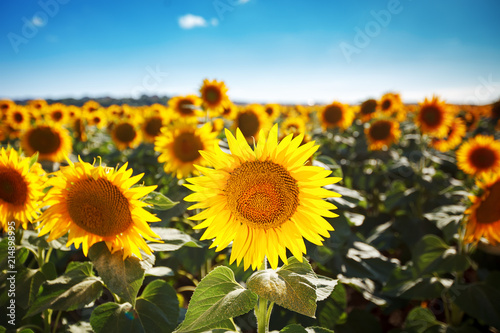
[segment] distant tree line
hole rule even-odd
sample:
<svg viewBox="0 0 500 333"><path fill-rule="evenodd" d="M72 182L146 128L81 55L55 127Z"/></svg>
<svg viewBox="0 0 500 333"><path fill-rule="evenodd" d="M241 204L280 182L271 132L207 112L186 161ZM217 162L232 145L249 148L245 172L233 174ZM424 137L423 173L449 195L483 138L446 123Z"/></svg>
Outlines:
<svg viewBox="0 0 500 333"><path fill-rule="evenodd" d="M138 98L121 98L103 97L95 98L85 97L78 99L73 98L53 99L46 99L48 104L58 103L62 103L68 105L83 106L84 103L90 100L93 100L99 103L102 107L107 107L114 104L119 105L127 104L132 106L136 106L151 105L157 103L161 104L166 105L170 97L164 96L159 96L155 95L151 96L143 95ZM15 100L16 103L22 105L26 104L28 100Z"/></svg>

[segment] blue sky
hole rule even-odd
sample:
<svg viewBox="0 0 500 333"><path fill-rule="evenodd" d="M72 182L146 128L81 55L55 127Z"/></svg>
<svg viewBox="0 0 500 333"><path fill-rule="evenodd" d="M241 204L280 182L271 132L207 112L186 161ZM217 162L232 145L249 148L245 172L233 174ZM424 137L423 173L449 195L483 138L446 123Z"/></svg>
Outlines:
<svg viewBox="0 0 500 333"><path fill-rule="evenodd" d="M494 0L300 0L153 0L131 1L63 0L1 0L0 9L0 98L27 98L100 97L104 96L127 97L143 94L176 95L196 93L205 78L225 81L232 100L243 102L326 103L336 100L348 103L357 103L367 98L379 98L384 92L399 92L405 102L416 102L435 94L452 103L486 104L500 98L500 1Z"/></svg>

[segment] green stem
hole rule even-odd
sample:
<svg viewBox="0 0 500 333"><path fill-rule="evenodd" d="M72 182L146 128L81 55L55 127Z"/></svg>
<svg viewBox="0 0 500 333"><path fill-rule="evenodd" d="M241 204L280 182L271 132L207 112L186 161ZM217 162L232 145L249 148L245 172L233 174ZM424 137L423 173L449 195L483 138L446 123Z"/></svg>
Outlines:
<svg viewBox="0 0 500 333"><path fill-rule="evenodd" d="M260 296L259 297L259 301L257 306L256 307L255 311L257 319L258 329L258 333L268 333L269 331L269 325L270 313L268 313L268 300ZM267 260L265 257L259 270L263 270L267 269ZM272 311L272 306L270 306L270 307Z"/></svg>
<svg viewBox="0 0 500 333"><path fill-rule="evenodd" d="M43 329L39 326L31 324L27 324L29 325L24 325L18 328L17 331L21 332L22 330L27 329L32 329L37 330L41 332L43 332Z"/></svg>
<svg viewBox="0 0 500 333"><path fill-rule="evenodd" d="M58 311L57 315L56 316L55 321L53 323L53 328L52 333L56 333L58 326L59 321L62 314L62 311Z"/></svg>

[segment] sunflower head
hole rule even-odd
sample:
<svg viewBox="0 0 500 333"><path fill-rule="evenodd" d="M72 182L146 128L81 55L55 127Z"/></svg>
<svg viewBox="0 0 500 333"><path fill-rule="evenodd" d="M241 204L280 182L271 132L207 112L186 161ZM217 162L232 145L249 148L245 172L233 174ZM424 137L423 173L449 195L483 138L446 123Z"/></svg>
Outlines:
<svg viewBox="0 0 500 333"><path fill-rule="evenodd" d="M315 166L303 165L319 147L312 142L299 146L303 140L303 134L294 138L290 135L278 143L278 128L276 124L271 130L267 139L264 134L260 133L258 142L252 151L240 129L236 131L236 138L226 129L226 134L231 154L226 154L218 147L212 152L202 152L203 156L213 165L214 169L200 169L205 176L186 179L192 185L185 185L195 192L186 197L185 201L198 202L188 209L206 209L190 219L205 220L194 228L206 228L201 239L213 239L212 247L219 251L233 243L230 262L237 261L238 266L243 260L245 269L251 266L254 270L259 267L266 256L273 269L277 269L279 258L287 264L286 248L300 261L306 250L303 238L322 246L323 237L328 237L333 228L323 217L336 217L330 210L337 207L321 199L340 195L320 187L340 181L339 177L327 177L331 172Z"/></svg>
<svg viewBox="0 0 500 333"><path fill-rule="evenodd" d="M230 120L234 120L238 112L238 107L234 104L232 102L228 102L223 105L221 110L220 112L220 116L225 119Z"/></svg>
<svg viewBox="0 0 500 333"><path fill-rule="evenodd" d="M85 113L85 116L87 125L91 126L95 126L99 129L101 129L105 128L108 124L108 120L107 115L104 108L100 108L92 112L89 112Z"/></svg>
<svg viewBox="0 0 500 333"><path fill-rule="evenodd" d="M198 165L204 166L208 165L207 161L202 158L201 151L211 151L218 141L216 138L219 132L212 132L212 125L208 123L198 129L196 123L180 122L175 125L163 127L160 134L156 137L154 150L160 152L157 162L164 163L164 170L168 173L174 173L179 180L192 174L198 174L196 167Z"/></svg>
<svg viewBox="0 0 500 333"><path fill-rule="evenodd" d="M300 134L306 134L306 123L303 117L286 117L288 118L284 119L280 126L280 129L283 137L287 136L287 135L291 134L295 137Z"/></svg>
<svg viewBox="0 0 500 333"><path fill-rule="evenodd" d="M29 100L27 103L28 107L29 107L40 112L41 112L48 107L48 103L45 100L39 99L35 100Z"/></svg>
<svg viewBox="0 0 500 333"><path fill-rule="evenodd" d="M30 116L28 111L25 107L21 106L16 106L7 110L6 115L6 119L5 121L8 126L15 130L25 130L29 128L31 121Z"/></svg>
<svg viewBox="0 0 500 333"><path fill-rule="evenodd" d="M113 125L111 131L111 135L112 139L116 146L118 150L124 150L128 148L134 148L138 146L142 142L142 138L141 131L137 130L136 126L132 122L128 121L122 121Z"/></svg>
<svg viewBox="0 0 500 333"><path fill-rule="evenodd" d="M16 107L16 103L11 100L6 100L6 99L4 100L0 100L0 120L5 120L5 117L9 109L12 109Z"/></svg>
<svg viewBox="0 0 500 333"><path fill-rule="evenodd" d="M132 177L133 169L127 169L127 162L119 169L92 165L81 160L77 163L70 162L69 166L63 167L48 182L52 187L47 194L44 203L49 207L40 217L40 236L50 233L49 241L59 238L69 232L67 246L74 244L77 249L81 245L85 256L93 244L104 241L112 253L124 249L124 258L133 254L141 258L140 249L151 255L151 250L142 237L154 242L159 236L152 231L147 223L160 221L157 217L143 209L146 204L140 200L157 187L155 186L132 186L140 180L143 174Z"/></svg>
<svg viewBox="0 0 500 333"><path fill-rule="evenodd" d="M352 109L347 105L334 101L334 102L322 108L319 112L319 118L321 122L323 129L335 128L336 127L343 129L347 128L351 125L354 118L354 113Z"/></svg>
<svg viewBox="0 0 500 333"><path fill-rule="evenodd" d="M260 131L268 126L269 122L268 118L262 106L257 104L251 104L241 109L240 109L234 120L233 127L238 128L242 133L248 142L252 142L254 140L258 140L258 136Z"/></svg>
<svg viewBox="0 0 500 333"><path fill-rule="evenodd" d="M203 112L199 109L201 104L200 98L194 95L189 95L185 96L179 96L171 98L168 102L169 107L171 111L170 113L173 119L180 119L195 118L203 116Z"/></svg>
<svg viewBox="0 0 500 333"><path fill-rule="evenodd" d="M500 100L492 104L491 107L489 114L491 118L494 122L498 124L500 119Z"/></svg>
<svg viewBox="0 0 500 333"><path fill-rule="evenodd" d="M399 127L399 123L396 121L388 119L379 119L372 122L369 127L365 128L365 134L368 141L368 148L371 150L380 150L398 141L401 134Z"/></svg>
<svg viewBox="0 0 500 333"><path fill-rule="evenodd" d="M151 114L146 116L141 127L145 142L153 143L156 137L161 133L161 129L166 123L166 121L162 115L163 114L157 113L159 114Z"/></svg>
<svg viewBox="0 0 500 333"><path fill-rule="evenodd" d="M266 104L264 107L265 114L268 116L270 121L272 122L277 119L280 115L281 111L279 110L281 109L279 104Z"/></svg>
<svg viewBox="0 0 500 333"><path fill-rule="evenodd" d="M97 102L93 100L88 100L90 101L85 102L83 106L82 107L83 112L86 113L91 113L96 111L101 108L101 105Z"/></svg>
<svg viewBox="0 0 500 333"><path fill-rule="evenodd" d="M361 104L359 108L359 113L358 113L360 117L363 122L366 122L373 118L376 114L378 103L375 99L370 99L366 100L362 103Z"/></svg>
<svg viewBox="0 0 500 333"><path fill-rule="evenodd" d="M440 138L442 139L434 138L431 140L430 145L437 150L444 152L452 150L462 143L462 141L466 133L466 126L463 120L457 117L453 119L452 125L450 127L446 138Z"/></svg>
<svg viewBox="0 0 500 333"><path fill-rule="evenodd" d="M63 126L67 124L69 120L69 116L67 106L61 103L55 103L50 105L43 111L42 116L43 114L43 119L48 123L52 124L63 125Z"/></svg>
<svg viewBox="0 0 500 333"><path fill-rule="evenodd" d="M43 190L47 178L39 163L32 163L31 158L25 158L20 156L17 151L12 148L0 148L0 229L6 229L8 222L15 221L16 226L22 225L25 230L28 222L33 222L37 217L40 212L41 204L41 200L44 195Z"/></svg>
<svg viewBox="0 0 500 333"><path fill-rule="evenodd" d="M72 152L72 140L70 135L66 129L58 125L53 125L39 124L39 125L32 127L21 135L21 145L28 154L29 155L39 152L39 160L46 160L55 162L59 162L64 160L66 156Z"/></svg>
<svg viewBox="0 0 500 333"><path fill-rule="evenodd" d="M207 110L220 114L223 105L229 102L229 99L227 95L228 90L223 80L219 82L215 80L210 81L207 79L205 79L201 88L200 87L200 91L202 102L202 106Z"/></svg>
<svg viewBox="0 0 500 333"><path fill-rule="evenodd" d="M477 135L460 146L456 153L458 167L466 173L475 176L482 176L489 173L497 174L500 173L500 141L495 140L494 137L490 136Z"/></svg>
<svg viewBox="0 0 500 333"><path fill-rule="evenodd" d="M441 138L446 136L453 120L452 110L443 102L438 99L435 95L431 100L425 99L424 102L420 103L420 109L415 117L415 121L420 128L422 134L427 134L434 137Z"/></svg>

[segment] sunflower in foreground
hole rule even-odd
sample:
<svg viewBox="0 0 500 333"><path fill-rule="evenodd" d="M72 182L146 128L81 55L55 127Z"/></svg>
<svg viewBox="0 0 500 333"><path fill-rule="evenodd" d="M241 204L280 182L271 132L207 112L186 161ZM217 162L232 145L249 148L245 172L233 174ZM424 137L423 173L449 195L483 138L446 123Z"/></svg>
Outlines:
<svg viewBox="0 0 500 333"><path fill-rule="evenodd" d="M483 177L482 181L478 181L477 184L482 191L482 195L469 197L473 205L464 212L468 216L466 220L466 231L464 239L465 243L471 243L478 242L483 237L487 239L490 244L494 245L500 243L500 211L499 207L500 197L500 176L491 174Z"/></svg>
<svg viewBox="0 0 500 333"><path fill-rule="evenodd" d="M354 118L354 114L352 109L347 105L338 102L334 102L324 107L321 111L320 109L318 117L320 119L322 128L325 129L338 127L342 129L348 128L352 123Z"/></svg>
<svg viewBox="0 0 500 333"><path fill-rule="evenodd" d="M196 124L187 123L183 123L175 126L163 127L160 134L156 137L154 150L160 152L158 159L158 163L164 163L164 170L168 173L173 173L180 179L195 174L199 174L194 165L208 165L200 153L201 150L211 151L218 141L217 138L218 132L212 132L212 125L208 123L198 129Z"/></svg>
<svg viewBox="0 0 500 333"><path fill-rule="evenodd" d="M477 135L466 142L457 150L456 154L458 167L466 173L475 176L480 176L489 173L500 173L500 141L496 141L492 136Z"/></svg>
<svg viewBox="0 0 500 333"><path fill-rule="evenodd" d="M451 150L458 146L462 141L466 133L467 129L465 124L462 119L457 117L453 119L453 123L449 129L447 137L439 139L437 138L433 138L430 143L431 146L437 150L444 152Z"/></svg>
<svg viewBox="0 0 500 333"><path fill-rule="evenodd" d="M12 148L7 149L1 148L0 153L0 229L6 229L8 222L15 221L17 228L20 224L26 230L28 221L31 222L38 216L41 200L46 179L45 174L39 163L32 164L30 158L24 158L20 156L17 151Z"/></svg>
<svg viewBox="0 0 500 333"><path fill-rule="evenodd" d="M140 249L150 255L152 251L143 238L152 241L158 241L159 236L153 232L147 222L157 222L161 220L142 208L148 205L139 200L154 190L157 186L139 186L130 188L142 178L143 174L131 177L133 170L127 168L127 162L118 170L100 165L96 167L81 160L76 163L70 162L69 166L63 167L48 181L48 185L52 187L45 197L44 204L49 207L40 217L40 236L50 233L48 241L56 239L69 232L67 246L74 245L77 249L82 246L83 253L87 256L88 250L93 244L104 241L112 253L124 249L123 259L133 254L142 259Z"/></svg>
<svg viewBox="0 0 500 333"><path fill-rule="evenodd" d="M37 152L39 153L39 160L46 160L55 162L59 162L64 160L66 156L72 152L72 140L70 135L67 130L62 127L55 125L51 126L42 124L31 128L21 136L21 145L28 155L32 155Z"/></svg>
<svg viewBox="0 0 500 333"><path fill-rule="evenodd" d="M373 150L380 150L398 141L401 134L399 127L399 123L393 120L379 119L372 122L368 128L365 128L365 133L368 143L368 149Z"/></svg>
<svg viewBox="0 0 500 333"><path fill-rule="evenodd" d="M424 102L420 103L420 109L415 117L415 121L420 128L422 134L427 134L438 138L442 138L446 136L453 120L453 116L450 108L445 103L441 101L435 96L430 100L425 98Z"/></svg>
<svg viewBox="0 0 500 333"><path fill-rule="evenodd" d="M199 202L188 209L206 209L190 219L197 220L204 220L196 229L207 228L201 239L214 239L211 247L216 247L216 251L220 251L233 242L230 260L232 264L236 259L238 266L243 259L245 270L251 265L253 270L259 268L266 256L273 269L277 269L279 258L287 264L286 248L300 261L307 250L302 237L319 246L333 229L329 222L322 217L337 217L329 210L337 208L322 198L341 196L321 187L340 181L335 177L326 177L332 172L316 166L304 166L305 161L320 147L311 142L298 147L303 139L303 134L294 138L290 135L278 143L278 126L274 125L267 140L262 133L254 150L251 149L241 131L236 130L236 138L226 129L226 134L231 154L225 154L218 146L214 152L200 152L213 165L214 169L197 167L205 176L186 179L190 184L184 185L195 192L184 199L189 202Z"/></svg>

